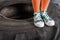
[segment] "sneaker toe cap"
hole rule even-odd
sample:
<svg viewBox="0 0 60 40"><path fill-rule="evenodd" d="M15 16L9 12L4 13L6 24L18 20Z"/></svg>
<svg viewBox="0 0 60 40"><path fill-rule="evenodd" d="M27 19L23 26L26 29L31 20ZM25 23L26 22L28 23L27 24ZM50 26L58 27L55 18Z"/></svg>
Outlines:
<svg viewBox="0 0 60 40"><path fill-rule="evenodd" d="M49 26L54 26L55 25L55 21L53 20L48 22L45 24Z"/></svg>
<svg viewBox="0 0 60 40"><path fill-rule="evenodd" d="M40 27L44 27L44 22L38 22L33 24L35 24L35 26Z"/></svg>

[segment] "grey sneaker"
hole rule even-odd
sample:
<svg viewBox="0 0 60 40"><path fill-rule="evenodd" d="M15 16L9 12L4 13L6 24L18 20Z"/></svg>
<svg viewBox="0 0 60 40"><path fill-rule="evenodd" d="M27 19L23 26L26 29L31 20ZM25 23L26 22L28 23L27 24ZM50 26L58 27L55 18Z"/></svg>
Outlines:
<svg viewBox="0 0 60 40"><path fill-rule="evenodd" d="M40 12L38 13L34 13L34 25L38 27L44 27L44 23L41 17Z"/></svg>
<svg viewBox="0 0 60 40"><path fill-rule="evenodd" d="M48 15L46 11L44 12L42 12L42 17L44 21L47 26L54 26L55 25L55 21L50 17Z"/></svg>

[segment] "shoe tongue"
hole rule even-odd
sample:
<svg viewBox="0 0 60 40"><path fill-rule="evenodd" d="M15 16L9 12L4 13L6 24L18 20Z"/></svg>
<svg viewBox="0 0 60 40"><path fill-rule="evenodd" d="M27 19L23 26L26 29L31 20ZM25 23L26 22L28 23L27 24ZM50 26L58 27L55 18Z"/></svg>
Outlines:
<svg viewBox="0 0 60 40"><path fill-rule="evenodd" d="M33 14L40 14L40 12L36 12Z"/></svg>
<svg viewBox="0 0 60 40"><path fill-rule="evenodd" d="M47 19L49 19L50 18L47 13L48 12L43 12L42 15L43 16Z"/></svg>
<svg viewBox="0 0 60 40"><path fill-rule="evenodd" d="M42 12L42 16L47 14L47 12Z"/></svg>
<svg viewBox="0 0 60 40"><path fill-rule="evenodd" d="M34 17L38 20L42 20L41 19L40 13L34 13Z"/></svg>
<svg viewBox="0 0 60 40"><path fill-rule="evenodd" d="M40 13L34 13L34 16L38 17L39 15L40 17Z"/></svg>
<svg viewBox="0 0 60 40"><path fill-rule="evenodd" d="M34 16L40 16L40 12L36 12L35 11Z"/></svg>

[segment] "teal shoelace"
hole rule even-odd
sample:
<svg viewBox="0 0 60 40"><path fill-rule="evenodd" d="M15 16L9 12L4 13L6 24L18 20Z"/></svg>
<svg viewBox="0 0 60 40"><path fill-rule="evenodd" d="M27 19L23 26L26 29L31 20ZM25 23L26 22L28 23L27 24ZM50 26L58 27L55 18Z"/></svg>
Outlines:
<svg viewBox="0 0 60 40"><path fill-rule="evenodd" d="M42 22L43 21L40 15L40 13L36 14L34 14L34 21L35 23L40 22Z"/></svg>
<svg viewBox="0 0 60 40"><path fill-rule="evenodd" d="M52 20L53 19L49 17L46 11L43 16L42 14L42 18L47 22Z"/></svg>

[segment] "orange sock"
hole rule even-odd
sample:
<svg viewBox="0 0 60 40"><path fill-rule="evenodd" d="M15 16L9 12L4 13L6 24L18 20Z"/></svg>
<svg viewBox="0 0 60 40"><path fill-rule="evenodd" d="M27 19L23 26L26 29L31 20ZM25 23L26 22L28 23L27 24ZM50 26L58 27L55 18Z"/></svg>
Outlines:
<svg viewBox="0 0 60 40"><path fill-rule="evenodd" d="M32 0L32 4L33 6L34 12L40 12L40 0Z"/></svg>
<svg viewBox="0 0 60 40"><path fill-rule="evenodd" d="M42 0L41 11L46 11L49 5L50 1L51 0Z"/></svg>

